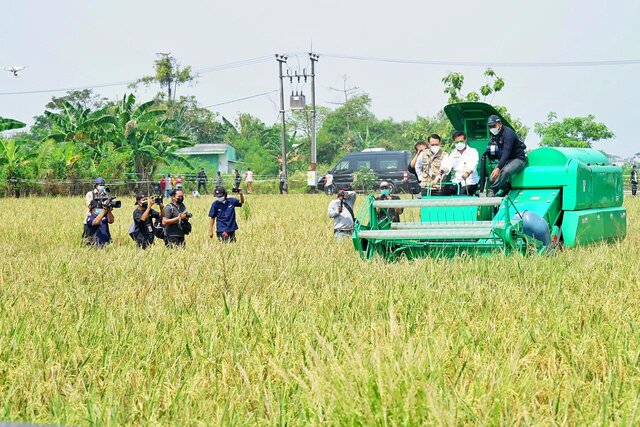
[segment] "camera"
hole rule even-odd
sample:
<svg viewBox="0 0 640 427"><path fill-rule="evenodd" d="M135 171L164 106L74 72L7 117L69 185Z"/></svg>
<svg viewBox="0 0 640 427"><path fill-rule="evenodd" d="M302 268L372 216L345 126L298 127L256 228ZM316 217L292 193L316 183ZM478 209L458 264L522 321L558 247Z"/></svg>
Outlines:
<svg viewBox="0 0 640 427"><path fill-rule="evenodd" d="M154 203L158 205L162 205L163 203L163 197L159 196L154 196Z"/></svg>
<svg viewBox="0 0 640 427"><path fill-rule="evenodd" d="M239 193L240 191L240 189L238 188L232 188L232 193Z"/></svg>
<svg viewBox="0 0 640 427"><path fill-rule="evenodd" d="M193 216L192 215L190 212L186 211L182 213L186 214L187 218L188 219L189 219Z"/></svg>
<svg viewBox="0 0 640 427"><path fill-rule="evenodd" d="M121 208L121 201L117 200L116 202L115 197L106 196L106 197L95 198L95 199L98 203L98 208Z"/></svg>

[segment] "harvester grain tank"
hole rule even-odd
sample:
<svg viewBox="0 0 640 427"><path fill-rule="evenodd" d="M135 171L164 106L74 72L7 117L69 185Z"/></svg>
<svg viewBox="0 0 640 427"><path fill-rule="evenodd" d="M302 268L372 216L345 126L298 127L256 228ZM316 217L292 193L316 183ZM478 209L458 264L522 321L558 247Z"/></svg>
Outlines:
<svg viewBox="0 0 640 427"><path fill-rule="evenodd" d="M623 207L623 177L621 168L611 165L604 154L594 149L543 147L528 153L528 163L523 172L513 177L511 190L502 197L465 196L394 200L376 200L370 195L359 213L353 236L354 246L365 259L378 255L387 259L424 257L455 256L463 253L472 254L548 252L560 247L573 247L590 243L614 241L626 237L626 211ZM486 123L489 115L498 113L492 106L482 103L462 103L445 106L445 112L455 128L467 134L470 146L476 148L481 154L485 152L489 139ZM420 208L420 221L395 223L377 218L376 208ZM486 158L478 165L480 176L485 179L494 165ZM509 127L508 121L503 118L503 123Z"/></svg>

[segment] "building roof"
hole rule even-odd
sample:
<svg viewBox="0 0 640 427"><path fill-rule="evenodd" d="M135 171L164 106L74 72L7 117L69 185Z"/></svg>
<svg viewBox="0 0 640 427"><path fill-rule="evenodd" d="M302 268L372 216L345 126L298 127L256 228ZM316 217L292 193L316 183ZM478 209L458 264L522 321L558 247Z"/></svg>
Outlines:
<svg viewBox="0 0 640 427"><path fill-rule="evenodd" d="M191 147L187 147L176 150L176 154L189 155L198 155L215 154L219 154L226 153L229 146L228 144L197 144Z"/></svg>

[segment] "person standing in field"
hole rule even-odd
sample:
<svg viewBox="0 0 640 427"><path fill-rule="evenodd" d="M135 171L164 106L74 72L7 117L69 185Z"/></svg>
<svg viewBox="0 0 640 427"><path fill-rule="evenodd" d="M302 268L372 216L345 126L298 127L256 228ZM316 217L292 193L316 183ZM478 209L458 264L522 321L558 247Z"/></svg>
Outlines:
<svg viewBox="0 0 640 427"><path fill-rule="evenodd" d="M326 195L332 195L335 191L334 178L330 171L325 175L325 186L324 186Z"/></svg>
<svg viewBox="0 0 640 427"><path fill-rule="evenodd" d="M239 190L242 178L240 173L237 168L234 171L234 190Z"/></svg>
<svg viewBox="0 0 640 427"><path fill-rule="evenodd" d="M88 206L89 208L89 214L85 221L87 227L84 239L87 244L102 248L111 242L112 239L110 234L109 225L114 222L114 217L112 211L112 207L102 207L101 203L97 200L91 200Z"/></svg>
<svg viewBox="0 0 640 427"><path fill-rule="evenodd" d="M163 196L165 195L166 184L166 180L164 176L165 175L162 175L160 181L159 186L160 184L160 195Z"/></svg>
<svg viewBox="0 0 640 427"><path fill-rule="evenodd" d="M215 184L216 188L221 187L223 187L223 179L220 171L217 171L215 180Z"/></svg>
<svg viewBox="0 0 640 427"><path fill-rule="evenodd" d="M632 165L631 178L631 185L632 195L636 197L638 182L638 174L637 170L636 165Z"/></svg>
<svg viewBox="0 0 640 427"><path fill-rule="evenodd" d="M239 199L227 197L227 191L222 187L217 187L214 192L216 199L211 205L209 213L210 220L209 231L209 237L212 238L214 234L214 227L215 225L217 239L223 242L236 242L235 233L238 228L236 220L235 208L243 206L244 198L241 189L238 190Z"/></svg>
<svg viewBox="0 0 640 427"><path fill-rule="evenodd" d="M183 190L183 178L179 175L178 175L175 180L175 183L174 188L178 190Z"/></svg>
<svg viewBox="0 0 640 427"><path fill-rule="evenodd" d="M104 178L100 177L94 181L94 189L86 193L85 198L85 205L87 209L85 216L85 220L88 215L90 214L90 210L89 205L91 201L97 198L103 197L107 195L106 182Z"/></svg>
<svg viewBox="0 0 640 427"><path fill-rule="evenodd" d="M253 190L254 174L249 167L246 172L244 177L247 187L247 194L251 194Z"/></svg>
<svg viewBox="0 0 640 427"><path fill-rule="evenodd" d="M165 206L164 216L162 220L162 224L165 228L165 243L167 247L186 247L185 236L191 232L191 225L188 221L191 215L188 212L184 203L184 195L182 190L173 189L170 195L172 201Z"/></svg>
<svg viewBox="0 0 640 427"><path fill-rule="evenodd" d="M171 193L173 189L173 179L171 176L171 174L168 174L166 179L165 182L165 197L168 198L169 198Z"/></svg>
<svg viewBox="0 0 640 427"><path fill-rule="evenodd" d="M339 240L346 237L351 237L353 232L355 217L353 211L353 205L355 202L356 195L354 191L347 191L345 187L343 187L338 191L336 199L331 201L328 207L328 216L334 220L333 230L335 239Z"/></svg>
<svg viewBox="0 0 640 427"><path fill-rule="evenodd" d="M199 194L206 194L207 190L206 186L207 182L207 176L205 171L204 168L200 168L200 170L197 175L197 177L198 185L197 190ZM201 191L201 189L204 189L204 192Z"/></svg>
<svg viewBox="0 0 640 427"><path fill-rule="evenodd" d="M140 248L145 249L154 243L154 239L156 235L156 230L152 221L160 222L162 217L164 216L164 206L160 203L160 213L152 208L155 203L154 199L147 197L147 195L143 193L138 193L136 196L136 208L133 212L134 229L132 237Z"/></svg>

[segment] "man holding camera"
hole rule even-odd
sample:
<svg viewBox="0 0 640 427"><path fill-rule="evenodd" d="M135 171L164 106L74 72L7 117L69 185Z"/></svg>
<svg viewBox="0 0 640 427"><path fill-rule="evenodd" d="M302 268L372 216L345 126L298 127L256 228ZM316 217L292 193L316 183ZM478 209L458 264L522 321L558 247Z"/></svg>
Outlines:
<svg viewBox="0 0 640 427"><path fill-rule="evenodd" d="M348 191L343 185L337 194L337 198L330 202L328 209L328 216L334 220L334 236L336 240L339 240L346 237L351 237L353 230L355 217L353 211L353 205L355 202L356 195L354 191Z"/></svg>
<svg viewBox="0 0 640 427"><path fill-rule="evenodd" d="M191 215L187 210L184 204L184 195L182 190L173 189L170 194L172 202L165 206L162 224L165 228L165 243L167 247L185 247L185 236L191 232L191 225L188 221Z"/></svg>
<svg viewBox="0 0 640 427"><path fill-rule="evenodd" d="M143 193L136 194L136 208L133 213L133 219L135 226L133 237L139 247L145 249L154 243L154 239L156 235L156 230L154 226L153 221L159 222L164 214L164 207L162 203L162 198L155 199L147 197L147 195ZM159 202L160 212L158 212L152 208L157 200Z"/></svg>
<svg viewBox="0 0 640 427"><path fill-rule="evenodd" d="M89 214L85 221L85 233L84 237L87 244L93 245L99 247L103 247L110 243L112 239L110 234L109 225L114 222L114 217L112 212L113 206L104 206L103 202L96 199L94 199L89 202Z"/></svg>
<svg viewBox="0 0 640 427"><path fill-rule="evenodd" d="M90 210L89 206L92 200L107 196L108 190L106 187L106 182L104 178L100 177L94 181L94 189L86 193L85 198L85 206L87 206L87 210L86 213L85 218L90 215Z"/></svg>
<svg viewBox="0 0 640 427"><path fill-rule="evenodd" d="M210 220L209 231L209 237L212 238L213 234L214 225L216 225L216 237L222 242L235 242L235 232L238 228L235 212L235 207L243 207L244 199L241 189L236 190L240 199L232 198L228 198L226 190L222 187L217 187L214 191L214 195L216 199L212 204L209 213Z"/></svg>

